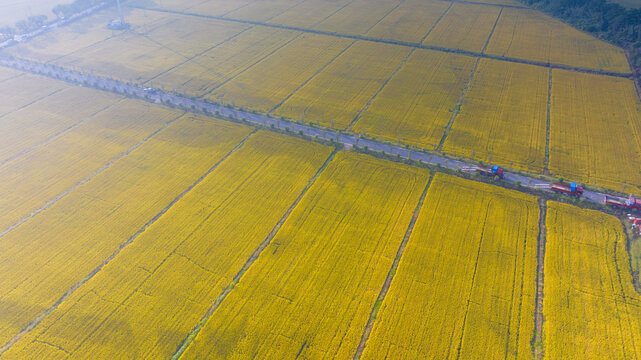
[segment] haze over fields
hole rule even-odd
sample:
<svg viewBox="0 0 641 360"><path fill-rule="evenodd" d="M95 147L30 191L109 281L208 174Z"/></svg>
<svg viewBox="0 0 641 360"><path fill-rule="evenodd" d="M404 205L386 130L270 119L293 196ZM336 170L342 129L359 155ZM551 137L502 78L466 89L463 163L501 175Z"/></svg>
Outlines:
<svg viewBox="0 0 641 360"><path fill-rule="evenodd" d="M641 111L641 105L625 51L514 0L123 0L124 25L114 3L109 2L85 15L26 36L7 35L0 47L0 359L382 359L641 359L641 232ZM0 13L14 22L32 15L28 2L0 2ZM76 2L79 11L99 3Z"/></svg>
<svg viewBox="0 0 641 360"><path fill-rule="evenodd" d="M71 0L67 1L61 0L0 0L0 27L9 26L14 26L18 21L23 20L31 16L36 16L43 15L50 19L55 18L54 14L50 11L57 5L73 2Z"/></svg>

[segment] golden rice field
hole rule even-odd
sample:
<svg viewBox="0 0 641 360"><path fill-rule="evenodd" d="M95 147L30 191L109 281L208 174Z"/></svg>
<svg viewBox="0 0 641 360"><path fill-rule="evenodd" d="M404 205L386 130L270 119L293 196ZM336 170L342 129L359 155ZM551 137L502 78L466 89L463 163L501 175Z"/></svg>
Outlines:
<svg viewBox="0 0 641 360"><path fill-rule="evenodd" d="M297 354L304 358L352 358L371 310L383 284L419 199L428 181L427 171L351 153L339 153L322 174L269 245L215 312L181 358L186 359L247 357L262 358L291 358Z"/></svg>
<svg viewBox="0 0 641 360"><path fill-rule="evenodd" d="M70 358L125 358L148 359L169 358L217 297L273 228L330 154L331 148L293 138L260 131L251 137L240 149L228 158L154 224L95 276L65 301L33 331L14 346L1 358L18 359L34 357L49 358L64 355L59 349L67 351Z"/></svg>
<svg viewBox="0 0 641 360"><path fill-rule="evenodd" d="M326 31L336 33L356 35L364 35L379 23L385 16L389 12L393 11L401 2L401 0L354 0L313 28L316 30Z"/></svg>
<svg viewBox="0 0 641 360"><path fill-rule="evenodd" d="M498 7L453 3L453 4L423 42L422 44L478 52L482 51L489 39L490 35L499 15L501 9Z"/></svg>
<svg viewBox="0 0 641 360"><path fill-rule="evenodd" d="M98 113L72 129L25 154L0 166L0 232L5 230L50 202L78 183L102 171L106 164L118 159L162 127L182 114L178 111L151 105L137 100L122 100L116 103L116 99L105 97L105 105L111 105L105 110ZM19 137L23 130L19 130L12 137ZM82 106L81 102L74 106ZM97 105L100 98L96 97Z"/></svg>
<svg viewBox="0 0 641 360"><path fill-rule="evenodd" d="M434 178L388 293L381 307L363 355L363 359L393 358L422 359L469 358L490 359L507 358L531 359L532 355L530 343L534 328L534 312L536 289L536 253L538 229L539 208L535 197L438 173Z"/></svg>
<svg viewBox="0 0 641 360"><path fill-rule="evenodd" d="M437 147L453 114L455 108L471 75L476 59L460 55L417 49L412 54L404 66L394 75L372 103L361 115L353 128L354 131L390 141L404 143L431 150Z"/></svg>
<svg viewBox="0 0 641 360"><path fill-rule="evenodd" d="M287 11L295 8L300 4L305 2L305 0L266 0L262 1L251 1L236 9L223 14L227 17L235 19L254 21L267 21Z"/></svg>
<svg viewBox="0 0 641 360"><path fill-rule="evenodd" d="M549 202L546 222L548 231L545 258L545 293L543 301L545 358L554 359L571 358L592 359L641 359L641 299L632 286L625 235L621 224L617 218L596 211L586 210L564 204Z"/></svg>
<svg viewBox="0 0 641 360"><path fill-rule="evenodd" d="M405 0L401 5L383 19L364 35L369 37L408 42L415 43L420 43L425 38L444 12L448 9L451 3L443 1Z"/></svg>
<svg viewBox="0 0 641 360"><path fill-rule="evenodd" d="M408 55L411 51L405 47L394 45L357 41L356 43L296 92L285 102L273 112L274 115L321 124L339 129L347 128L365 106L380 89Z"/></svg>
<svg viewBox="0 0 641 360"><path fill-rule="evenodd" d="M352 40L313 34L303 34L295 40L215 90L207 96L208 99L262 112L268 113L283 102L292 93L310 79L333 59L338 56L354 42Z"/></svg>
<svg viewBox="0 0 641 360"><path fill-rule="evenodd" d="M113 94L77 87L69 87L61 90L34 102L25 103L18 109L0 117L0 165L17 156L22 155L62 135L103 111L117 104L122 98Z"/></svg>
<svg viewBox="0 0 641 360"><path fill-rule="evenodd" d="M207 96L217 88L262 60L272 53L283 47L301 35L299 32L279 29L251 27L231 37L214 48L160 75L148 84L167 90L175 90L190 96Z"/></svg>
<svg viewBox="0 0 641 360"><path fill-rule="evenodd" d="M462 104L461 112L454 120L453 126L444 144L443 150L449 153L493 163L499 163L509 167L534 172L543 172L545 155L549 69L529 65L481 59L473 80Z"/></svg>
<svg viewBox="0 0 641 360"><path fill-rule="evenodd" d="M310 1L309 0L301 3L277 16L270 19L267 23L284 25L288 26L304 28L311 28L329 17L351 3L351 0L337 0L315 1ZM216 0L219 1L227 1L225 0Z"/></svg>
<svg viewBox="0 0 641 360"><path fill-rule="evenodd" d="M215 16L221 16L229 13L249 5L253 0L238 0L234 1L222 0L211 0L207 1L197 0L189 0L186 2L182 0L161 0L156 2L159 8L177 10L184 10L190 13Z"/></svg>
<svg viewBox="0 0 641 360"><path fill-rule="evenodd" d="M550 152L550 171L558 176L575 179L584 183L626 192L641 193L641 173L638 167L633 165L641 163L641 103L635 93L634 85L631 80L597 75L584 74L561 70L553 70L552 81Z"/></svg>
<svg viewBox="0 0 641 360"><path fill-rule="evenodd" d="M38 101L70 87L65 83L44 77L21 73L9 72L4 80L0 81L0 116L6 115L19 109L31 103Z"/></svg>
<svg viewBox="0 0 641 360"><path fill-rule="evenodd" d="M534 10L504 8L494 33L488 45L487 53L490 54L543 62L547 62L578 67L625 73L630 73L630 67L622 49L584 33L546 15Z"/></svg>
<svg viewBox="0 0 641 360"><path fill-rule="evenodd" d="M42 212L0 238L0 343L4 344L44 311L52 306L70 289L88 275L153 218L251 132L249 127L188 115L167 127L138 148L80 186Z"/></svg>

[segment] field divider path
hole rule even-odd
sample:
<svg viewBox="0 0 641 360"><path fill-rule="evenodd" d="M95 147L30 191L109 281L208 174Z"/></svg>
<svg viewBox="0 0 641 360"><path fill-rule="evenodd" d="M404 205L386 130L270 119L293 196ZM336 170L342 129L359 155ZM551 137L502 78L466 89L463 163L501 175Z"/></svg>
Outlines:
<svg viewBox="0 0 641 360"><path fill-rule="evenodd" d="M438 166L455 171L478 165L478 163L470 160L453 159L437 152L407 147L370 138L365 138L359 135L326 127L320 127L235 108L231 108L214 102L204 101L157 89L147 89L141 86L126 83L116 80L83 73L43 63L39 63L17 58L0 56L0 66L5 66L28 72L47 76L73 84L92 87L96 89L124 95L131 98L136 98L155 104L167 104L172 107L188 112L221 117L230 121L238 122L260 127L266 130L271 130L298 133L311 139L321 139L341 144L347 148L358 146L374 153L379 153L392 156L400 160L406 159L420 162L426 165ZM547 188L549 181L541 179L539 174L525 173L514 173L508 172L503 182L511 184L519 184L523 187L539 191L552 192ZM583 198L591 203L603 204L605 197L604 193L585 189Z"/></svg>
<svg viewBox="0 0 641 360"><path fill-rule="evenodd" d="M90 280L104 268L108 264L125 248L132 243L151 226L157 221L179 201L199 184L222 163L234 153L242 147L250 137L259 130L255 129L250 133L237 145L224 156L214 164L199 178L175 198L164 208L146 223L123 243L112 254L93 270L84 278L73 286L59 299L49 308L44 311L31 322L18 334L6 344L0 348L0 355L6 351L14 344L41 323L44 318L52 312L65 300L84 284ZM174 122L175 119L170 122Z"/></svg>
<svg viewBox="0 0 641 360"><path fill-rule="evenodd" d="M515 5L505 4L496 4L492 3L480 2L461 0L440 0L443 1L455 3L459 3L469 5L479 5L495 7L521 9L530 10L532 9L526 6Z"/></svg>
<svg viewBox="0 0 641 360"><path fill-rule="evenodd" d="M405 65L416 49L412 49L390 76L389 76L377 91L361 110L359 112L345 129L347 131L352 131L353 126L358 122L362 116L369 108L383 90L387 85Z"/></svg>
<svg viewBox="0 0 641 360"><path fill-rule="evenodd" d="M293 96L302 88L310 82L325 69L330 65L338 58L352 47L356 42L356 40L354 40L345 48L341 51L328 62L324 65L309 78L288 95L278 104L267 113L271 114L278 109L285 103Z"/></svg>
<svg viewBox="0 0 641 360"><path fill-rule="evenodd" d="M371 311L368 320L353 358L357 360L361 358L363 352L366 346L377 317L379 311L385 299L397 270L406 247L412 234L414 228L432 182L435 174L432 173L413 213L413 215L399 247L396 255L384 283Z"/></svg>
<svg viewBox="0 0 641 360"><path fill-rule="evenodd" d="M502 61L533 65L543 67L549 67L583 73L593 74L626 78L632 78L632 72L626 73L604 71L596 69L577 67L540 61L528 60L510 57L487 54L481 52L477 52L431 45L425 45L417 43L377 38L359 35L353 35L313 29L282 25L257 21L238 19L221 16L209 15L149 7L139 6L130 6L130 8L159 12L211 19L233 22L242 23L302 32L330 36L403 46L409 47L464 55L474 57L479 57Z"/></svg>
<svg viewBox="0 0 641 360"><path fill-rule="evenodd" d="M419 44L422 44L432 32L440 22L446 15L450 10L452 7L454 3L452 2L451 1L449 5L445 10L439 17L436 21L424 36L420 39Z"/></svg>
<svg viewBox="0 0 641 360"><path fill-rule="evenodd" d="M43 100L47 98L63 91L66 90L65 88L55 89L54 91L36 99L6 113L2 114L0 114L0 118L10 115L18 111L22 110Z"/></svg>
<svg viewBox="0 0 641 360"><path fill-rule="evenodd" d="M116 105L119 102L117 101L99 110L80 120L66 128L56 133L34 145L0 162L0 167L35 150L36 149L63 135L81 125L92 118ZM0 117L4 117L6 115L0 116Z"/></svg>
<svg viewBox="0 0 641 360"><path fill-rule="evenodd" d="M552 90L552 67L549 70L549 79L548 94L547 109L546 132L545 157L544 155L544 169L543 173L546 175L550 174L549 170L550 148L551 123L551 112Z"/></svg>
<svg viewBox="0 0 641 360"><path fill-rule="evenodd" d="M532 340L532 349L535 360L543 359L544 355L543 342L543 324L544 320L542 310L543 306L544 284L544 271L545 253L547 237L547 229L546 225L547 213L547 204L546 200L541 198L538 200L540 209L539 226L539 232L537 248L537 288L535 304L535 323L534 332Z"/></svg>
<svg viewBox="0 0 641 360"><path fill-rule="evenodd" d="M298 196L267 236L256 249L248 259L232 280L230 284L226 286L218 297L213 302L211 306L206 312L196 326L191 330L187 336L181 343L174 354L171 359L175 360L179 359L205 325L227 296L234 288L236 284L240 281L243 276L258 258L262 252L271 242L286 221L290 215L334 158L338 152L336 148L328 157Z"/></svg>
<svg viewBox="0 0 641 360"><path fill-rule="evenodd" d="M502 14L503 8L501 8L495 22L493 26L486 42L481 52L482 54L486 54L486 51L489 44L491 40L497 26Z"/></svg>
<svg viewBox="0 0 641 360"><path fill-rule="evenodd" d="M478 69L481 59L482 58L478 57L470 76L456 105L453 111L450 119L448 123L445 128L443 135L438 145L435 150L438 152L441 152L445 142L453 125L455 120L459 113L468 91L473 81Z"/></svg>
<svg viewBox="0 0 641 360"><path fill-rule="evenodd" d="M388 11L376 22L367 29L364 33L366 34L370 31L377 25L381 22L394 11L405 2L405 0L401 0L398 4L393 7Z"/></svg>
<svg viewBox="0 0 641 360"><path fill-rule="evenodd" d="M66 196L79 187L88 182L98 175L112 166L112 165L131 153L144 144L150 139L186 114L183 113L167 122L130 148L110 160L100 168L88 176L47 202L41 207L4 230L0 231L0 238L19 226L23 224L37 215L46 210L58 201Z"/></svg>

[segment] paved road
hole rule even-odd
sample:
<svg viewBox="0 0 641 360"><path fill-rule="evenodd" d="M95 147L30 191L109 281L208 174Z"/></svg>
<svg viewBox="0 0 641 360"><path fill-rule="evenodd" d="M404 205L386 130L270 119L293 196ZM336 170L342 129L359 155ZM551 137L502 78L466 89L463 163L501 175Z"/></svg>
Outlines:
<svg viewBox="0 0 641 360"><path fill-rule="evenodd" d="M414 150L369 139L365 139L353 134L344 134L334 130L317 128L310 125L304 125L263 115L251 113L184 97L179 95L162 91L128 84L115 80L84 74L74 71L50 65L14 58L0 58L0 65L11 67L29 72L57 78L81 85L90 84L94 87L121 94L140 98L155 103L171 102L176 106L187 111L195 110L214 114L218 113L223 116L246 121L253 124L285 130L286 129L297 133L301 132L307 136L336 141L349 148L354 146L366 147L371 150L406 159L421 161L426 164L439 165L444 168L455 170L475 166L475 164L448 158L434 154ZM550 191L547 187L548 183L537 178L519 174L507 173L503 181L513 184L519 183L525 187L546 191ZM583 198L595 203L603 203L606 194L586 190Z"/></svg>

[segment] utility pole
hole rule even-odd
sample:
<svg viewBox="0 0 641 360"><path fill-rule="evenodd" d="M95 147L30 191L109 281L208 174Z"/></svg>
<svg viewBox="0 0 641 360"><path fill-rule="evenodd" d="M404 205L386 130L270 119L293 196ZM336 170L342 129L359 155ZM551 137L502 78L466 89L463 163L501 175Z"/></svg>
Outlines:
<svg viewBox="0 0 641 360"><path fill-rule="evenodd" d="M120 2L120 0L115 0L117 1L117 5L120 17L121 25L124 26L125 22L123 13L122 8Z"/></svg>

